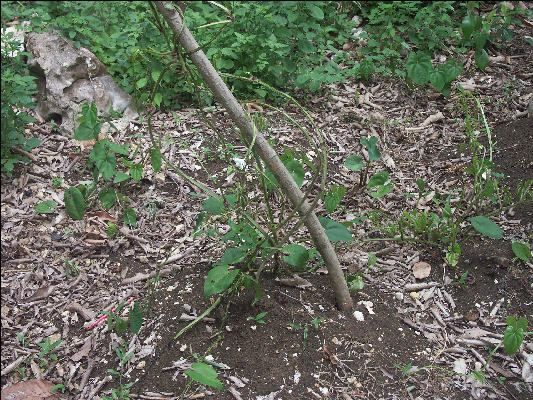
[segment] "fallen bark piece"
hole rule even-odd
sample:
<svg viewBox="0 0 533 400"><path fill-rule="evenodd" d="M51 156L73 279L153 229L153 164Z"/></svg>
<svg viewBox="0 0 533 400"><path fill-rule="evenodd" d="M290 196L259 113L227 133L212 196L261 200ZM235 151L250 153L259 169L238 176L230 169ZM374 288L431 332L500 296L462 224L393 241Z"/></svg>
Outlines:
<svg viewBox="0 0 533 400"><path fill-rule="evenodd" d="M36 290L34 294L27 298L22 300L21 302L24 303L28 303L44 299L48 297L55 291L56 287L55 285L49 285L51 286L44 287L37 290Z"/></svg>
<svg viewBox="0 0 533 400"><path fill-rule="evenodd" d="M413 266L413 275L418 279L423 279L429 276L431 271L431 266L430 264L426 262L421 261L416 263Z"/></svg>
<svg viewBox="0 0 533 400"><path fill-rule="evenodd" d="M93 320L94 319L96 315L92 310L83 307L78 303L74 302L69 305L66 308L67 311L76 312L84 319L87 321Z"/></svg>
<svg viewBox="0 0 533 400"><path fill-rule="evenodd" d="M55 385L52 382L40 379L32 379L32 380L20 382L2 390L1 393L1 400L58 400L58 395L54 393L50 393L51 388Z"/></svg>

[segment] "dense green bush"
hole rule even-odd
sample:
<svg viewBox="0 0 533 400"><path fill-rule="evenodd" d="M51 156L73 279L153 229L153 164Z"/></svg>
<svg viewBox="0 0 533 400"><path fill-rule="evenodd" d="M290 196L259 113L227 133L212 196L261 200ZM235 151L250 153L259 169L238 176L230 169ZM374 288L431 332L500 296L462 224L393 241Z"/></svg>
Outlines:
<svg viewBox="0 0 533 400"><path fill-rule="evenodd" d="M207 27L201 26L227 20L226 11L209 3L191 2L185 13L185 20L200 44L207 44L204 50L220 71L248 77L255 76L275 87L289 89L296 85L315 90L325 83L344 80L348 76L357 74L354 68L341 70L337 62L350 60L346 54L338 50L349 39L351 24L344 7L335 2L322 1L318 2L228 2L223 4L229 9L234 20L226 24L217 24ZM146 101L164 65L172 59L165 39L153 22L153 17L146 2L2 2L2 13L3 23L17 17L22 20L31 18L31 30L56 29L77 46L86 46L105 64L120 86L128 93L135 93L140 101ZM180 95L187 97L192 90L183 83L181 66L177 64L170 69L170 73L164 74L159 102L168 105ZM233 85L238 95L264 98L267 94L263 89L251 88L241 81L236 80Z"/></svg>
<svg viewBox="0 0 533 400"><path fill-rule="evenodd" d="M432 53L443 48L459 39L459 35L456 31L460 17L465 14L466 10L464 3L449 1L424 2L418 1L403 1L401 2L364 2L361 8L361 13L367 24L365 28L368 35L368 45L359 50L360 56L367 56L376 64L376 72L387 75L394 74L405 77L405 59L407 54L413 50Z"/></svg>
<svg viewBox="0 0 533 400"><path fill-rule="evenodd" d="M27 139L24 135L24 128L27 123L34 121L23 109L33 108L32 94L36 93L35 78L27 75L27 67L22 58L28 54L19 51L20 42L13 39L13 33L2 35L1 66L1 170L10 176L16 163L29 161L28 157L19 153L12 152L15 147L28 152L40 144L40 140L35 138Z"/></svg>
<svg viewBox="0 0 533 400"><path fill-rule="evenodd" d="M430 57L437 51L462 53L468 44L462 40L460 25L469 8L469 15L481 2L434 1L372 2L296 1L274 2L247 1L243 2L189 2L185 14L186 23L209 58L219 71L247 78L255 77L279 89L290 92L296 87L314 91L329 83L340 82L352 77L368 80L373 74L406 76L406 61L409 55L424 54ZM2 2L2 24L17 17L21 20L31 19L32 30L56 29L78 46L88 47L104 63L119 85L141 102L151 101L157 106L175 107L190 101L194 89L185 82L184 75L190 64L179 62L173 48L173 37L169 29L161 31L148 2L124 2L120 1L98 2L8 2ZM269 95L262 87L243 80L226 78L238 97L264 98ZM489 40L494 41L494 34L504 37L510 36L509 23L516 23L504 9L493 17ZM344 44L353 38L351 18L356 14L361 16L364 42L355 52L342 50ZM446 93L454 74L445 74L439 66L434 73L435 77L444 74L446 79L439 79L438 89ZM193 78L189 80L201 86L201 80ZM158 79L162 79L158 89L154 90ZM208 94L203 100L211 101Z"/></svg>

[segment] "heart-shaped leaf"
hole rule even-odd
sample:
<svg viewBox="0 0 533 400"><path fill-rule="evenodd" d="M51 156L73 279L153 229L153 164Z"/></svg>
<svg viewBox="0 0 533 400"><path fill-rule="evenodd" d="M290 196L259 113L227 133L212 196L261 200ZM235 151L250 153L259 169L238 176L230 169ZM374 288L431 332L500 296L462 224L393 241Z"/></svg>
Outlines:
<svg viewBox="0 0 533 400"><path fill-rule="evenodd" d="M217 379L217 373L212 366L202 363L193 363L191 367L194 369L190 370L186 370L185 373L187 375L193 380L202 384L206 385L222 390L223 386L221 382Z"/></svg>
<svg viewBox="0 0 533 400"><path fill-rule="evenodd" d="M86 205L84 197L80 191L80 190L75 187L69 187L64 194L64 200L66 209L69 216L75 220L81 220L83 217L85 211Z"/></svg>
<svg viewBox="0 0 533 400"><path fill-rule="evenodd" d="M485 69L488 65L489 61L489 57L485 49L480 49L482 50L476 50L475 55L475 60L476 64L481 70L485 70Z"/></svg>
<svg viewBox="0 0 533 400"><path fill-rule="evenodd" d="M431 57L427 54L423 52L418 52L410 55L406 63L406 67L407 73L410 79L416 84L423 85L427 83L429 79L429 74L433 69L431 61Z"/></svg>
<svg viewBox="0 0 533 400"><path fill-rule="evenodd" d="M354 155L350 155L352 156L348 156L345 162L345 167L353 171L357 172L361 170L364 166L365 165L361 157Z"/></svg>
<svg viewBox="0 0 533 400"><path fill-rule="evenodd" d="M287 169L299 187L301 187L303 184L305 173L304 169L303 168L300 163L296 160L293 160L286 162L285 165Z"/></svg>
<svg viewBox="0 0 533 400"><path fill-rule="evenodd" d="M346 190L345 185L339 185L335 184L330 187L327 193L325 199L325 205L327 212L331 214L336 208L345 194Z"/></svg>
<svg viewBox="0 0 533 400"><path fill-rule="evenodd" d="M321 224L325 230L326 234L331 242L350 241L352 240L352 235L348 229L338 222L324 217L318 217Z"/></svg>
<svg viewBox="0 0 533 400"><path fill-rule="evenodd" d="M124 211L123 218L124 223L130 226L135 227L137 226L137 216L135 211L131 207L127 207Z"/></svg>
<svg viewBox="0 0 533 400"><path fill-rule="evenodd" d="M308 250L304 247L300 245L296 244L291 244L286 246L281 250L289 255L283 256L283 260L288 264L302 269L305 268L307 260L309 259L309 254Z"/></svg>
<svg viewBox="0 0 533 400"><path fill-rule="evenodd" d="M222 214L225 210L224 203L219 199L215 197L211 197L203 201L202 206L206 211L214 215L218 215Z"/></svg>
<svg viewBox="0 0 533 400"><path fill-rule="evenodd" d="M376 145L378 140L377 136L373 136L369 138L362 138L360 139L360 143L364 145L367 149L369 154L369 160L372 161L378 160L381 158L381 154L379 150Z"/></svg>
<svg viewBox="0 0 533 400"><path fill-rule="evenodd" d="M225 291L232 284L234 280L237 276L240 270L236 269L229 271L229 265L219 265L219 266L212 268L209 272L204 282L204 296L207 297Z"/></svg>
<svg viewBox="0 0 533 400"><path fill-rule="evenodd" d="M378 172L371 177L368 182L367 187L369 189L373 187L383 185L389 178L389 172L385 170Z"/></svg>
<svg viewBox="0 0 533 400"><path fill-rule="evenodd" d="M529 262L532 258L530 246L528 243L524 243L520 242L512 241L512 249L516 257L524 261L525 262Z"/></svg>
<svg viewBox="0 0 533 400"><path fill-rule="evenodd" d="M54 211L58 206L58 204L54 201L50 200L46 200L46 201L41 202L34 206L34 208L37 213L48 214L53 213Z"/></svg>
<svg viewBox="0 0 533 400"><path fill-rule="evenodd" d="M486 217L482 216L478 216L469 218L469 220L476 231L486 236L497 239L501 239L503 236L503 232L499 226Z"/></svg>
<svg viewBox="0 0 533 400"><path fill-rule="evenodd" d="M104 188L99 192L99 197L102 207L106 210L110 209L115 203L116 197L116 193L114 189L113 188L109 188L109 189Z"/></svg>
<svg viewBox="0 0 533 400"><path fill-rule="evenodd" d="M374 190L370 192L371 196L375 198L379 198L384 196L388 194L393 188L394 184L393 183L389 183L387 184L378 186L377 190Z"/></svg>

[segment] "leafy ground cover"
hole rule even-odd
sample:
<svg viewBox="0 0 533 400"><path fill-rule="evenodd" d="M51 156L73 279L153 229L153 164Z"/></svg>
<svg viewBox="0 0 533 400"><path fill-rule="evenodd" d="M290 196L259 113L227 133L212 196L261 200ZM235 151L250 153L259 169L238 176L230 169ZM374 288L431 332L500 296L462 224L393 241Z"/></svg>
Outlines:
<svg viewBox="0 0 533 400"><path fill-rule="evenodd" d="M36 162L24 164L2 180L2 386L40 376L56 385L55 392L66 398L177 398L188 387L186 398L254 399L353 398L483 398L528 398L533 390L522 374L532 352L530 336L515 357L496 350L484 372L485 384L471 374L482 369L507 328L506 317L512 315L532 321L531 261L516 260L510 240L530 242L533 225L531 202L494 216L506 240L474 237L462 245L457 265L451 267L440 249L429 245L382 242L382 231L368 236L371 224L348 225L355 241L337 247L346 274L356 277L355 314L347 316L337 312L325 269L315 260L300 278L266 273L261 276L262 298L252 307L253 293L244 292L230 304L223 304L188 330L183 329L213 304L203 296L206 277L225 250L207 235L196 235L198 215L207 208L190 183L168 169L136 171L150 148L146 121L136 121L125 131L113 135L114 153L137 149L131 164L122 165L131 178L117 183L117 201L134 214L106 206L106 201L84 205L80 221L69 218L65 190L93 177L83 162L95 151L87 149L81 158L73 141L53 133L50 124L30 125L43 142L32 154ZM402 193L415 190L417 177L432 189L445 194L470 179L467 170L472 160L464 130L465 110L456 91L446 99L429 87L410 88L398 79L375 77L367 81L330 85L330 91L311 97L305 92L306 106L323 131L328 149L328 183L348 188L337 208L319 202L318 212L348 223L376 207L397 218L409 200ZM481 103L496 146L493 154L494 170L502 175L501 182L512 188L531 177L532 119L522 115L531 94L531 55L529 44L516 40L495 54L502 55L482 72L475 68L475 49L467 56L463 86L473 88ZM152 119L153 129L163 135L164 155L199 180L214 188L213 175L229 186L234 178L228 168L247 152L245 146L219 144L194 108L157 112ZM384 168L397 185L381 198L361 189L361 174L344 167L347 157L370 151L371 136L377 138L381 157L370 158L368 177ZM269 111L254 108L269 125L267 133L282 153L284 146L305 151L311 160L315 157L302 132ZM230 138L232 124L222 110L207 109L210 120ZM288 106L285 111L304 126L305 122L298 110ZM59 207L35 211L34 207L51 199ZM165 262L169 249L176 248L175 256ZM96 323L104 310L108 320ZM144 314L139 328L138 306ZM481 123L474 106L470 112Z"/></svg>

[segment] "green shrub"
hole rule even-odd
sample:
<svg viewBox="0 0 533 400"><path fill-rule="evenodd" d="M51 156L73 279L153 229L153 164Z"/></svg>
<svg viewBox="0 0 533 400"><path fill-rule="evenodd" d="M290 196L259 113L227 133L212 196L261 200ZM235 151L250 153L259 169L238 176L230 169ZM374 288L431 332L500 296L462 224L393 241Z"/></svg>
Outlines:
<svg viewBox="0 0 533 400"><path fill-rule="evenodd" d="M365 2L361 7L362 16L367 22L365 29L368 37L367 45L359 49L360 56L368 56L376 66L376 72L385 75L398 75L405 78L404 66L406 54L413 49L431 54L438 50L445 48L447 44L459 38L458 33L454 30L459 23L451 18L458 13L463 16L467 9L458 2L448 1L423 2L419 1L404 1L402 2Z"/></svg>
<svg viewBox="0 0 533 400"><path fill-rule="evenodd" d="M341 69L338 64L342 62L350 66L356 66L343 51L337 50L349 39L352 24L347 15L346 7L330 1L309 2L232 2L224 3L231 13L234 22L201 27L228 19L225 10L210 3L191 2L185 13L185 21L210 59L220 71L246 77L255 76L274 87L289 90L297 86L315 90L328 83L342 81L357 74L356 68ZM77 46L87 47L104 63L117 82L127 93L134 94L139 101L144 102L148 100L157 80L168 63L173 60L164 35L158 29L147 2L87 2L74 1L70 2L34 2L30 3L2 2L2 17L4 22L17 16L22 19L31 19L31 29L38 31L55 29ZM183 81L183 66L177 62L162 77L159 93L153 98L156 105L176 106L191 97L193 91ZM265 99L266 91L247 82L236 80L232 84L237 95ZM172 35L165 32L171 40Z"/></svg>
<svg viewBox="0 0 533 400"><path fill-rule="evenodd" d="M12 151L15 147L29 152L40 144L40 140L36 138L27 139L24 135L24 125L35 120L23 110L33 108L33 102L31 96L36 93L35 78L27 75L27 67L22 58L29 54L19 51L20 42L13 39L13 33L2 34L1 69L1 171L10 176L16 163L29 161L28 157Z"/></svg>

